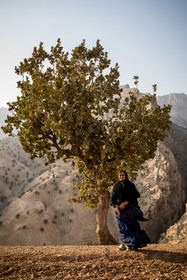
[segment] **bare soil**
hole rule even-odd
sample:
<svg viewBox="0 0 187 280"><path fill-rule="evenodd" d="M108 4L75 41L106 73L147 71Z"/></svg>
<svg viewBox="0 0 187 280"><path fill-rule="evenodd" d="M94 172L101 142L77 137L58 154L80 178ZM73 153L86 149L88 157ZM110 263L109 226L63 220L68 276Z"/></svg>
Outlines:
<svg viewBox="0 0 187 280"><path fill-rule="evenodd" d="M119 251L118 246L65 246L61 245L57 246L45 246L41 247L29 246L0 246L0 279L21 279L25 280L36 279L48 279L52 280L59 279L85 279L122 280L147 279L156 280L165 279L172 280L187 279L187 244L152 244L137 251Z"/></svg>

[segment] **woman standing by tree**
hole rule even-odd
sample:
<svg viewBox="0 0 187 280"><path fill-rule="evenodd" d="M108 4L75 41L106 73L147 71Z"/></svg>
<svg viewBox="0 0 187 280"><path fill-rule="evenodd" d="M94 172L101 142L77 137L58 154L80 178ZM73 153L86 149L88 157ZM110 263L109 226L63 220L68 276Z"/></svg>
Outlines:
<svg viewBox="0 0 187 280"><path fill-rule="evenodd" d="M120 238L122 243L119 247L120 250L126 250L124 249L132 250L136 250L140 248L144 247L151 241L145 231L142 230L138 221L148 221L143 216L143 214L138 205L137 199L140 195L135 186L132 182L128 180L128 177L126 171L122 170L118 173L119 181L114 187L112 193L111 204L115 207L116 216L119 232Z"/></svg>

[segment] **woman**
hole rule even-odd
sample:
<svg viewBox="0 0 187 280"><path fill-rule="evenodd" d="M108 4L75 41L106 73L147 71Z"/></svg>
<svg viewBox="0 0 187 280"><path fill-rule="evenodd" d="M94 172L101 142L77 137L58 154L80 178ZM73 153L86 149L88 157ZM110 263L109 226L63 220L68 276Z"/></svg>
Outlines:
<svg viewBox="0 0 187 280"><path fill-rule="evenodd" d="M145 247L150 241L150 240L146 233L142 230L138 221L148 221L143 216L143 214L138 205L137 199L140 195L135 186L132 182L128 180L128 177L126 171L122 170L118 173L119 181L114 187L112 193L111 204L115 209L119 232L120 238L122 243L119 247L120 250L126 250L124 249L132 250L136 250L139 248Z"/></svg>

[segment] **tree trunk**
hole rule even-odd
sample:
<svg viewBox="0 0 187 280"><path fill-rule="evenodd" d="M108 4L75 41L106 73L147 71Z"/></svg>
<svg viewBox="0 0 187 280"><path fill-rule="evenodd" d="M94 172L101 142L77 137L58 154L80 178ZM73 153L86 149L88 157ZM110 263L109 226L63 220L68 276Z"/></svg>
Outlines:
<svg viewBox="0 0 187 280"><path fill-rule="evenodd" d="M110 234L107 223L107 219L109 207L110 194L109 191L105 191L107 192L101 194L99 200L98 206L96 212L96 218L97 230L96 230L99 243L102 245L105 245L118 244L118 243L112 235Z"/></svg>

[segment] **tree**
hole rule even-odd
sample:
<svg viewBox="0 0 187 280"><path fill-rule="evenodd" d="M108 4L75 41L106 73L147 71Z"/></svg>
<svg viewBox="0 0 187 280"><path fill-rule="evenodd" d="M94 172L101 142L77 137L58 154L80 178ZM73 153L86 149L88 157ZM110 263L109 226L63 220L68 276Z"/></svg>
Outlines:
<svg viewBox="0 0 187 280"><path fill-rule="evenodd" d="M23 78L17 83L21 91L21 96L17 97L17 101L8 104L9 110L13 112L12 116L7 116L6 125L1 129L12 136L13 126L17 129L18 136L24 150L29 153L32 159L38 157L45 158L47 164L53 163L58 159L66 160L71 158L78 167L82 178L76 184L78 191L77 197L71 198L71 202L77 202L85 204L90 209L94 209L96 216L98 241L102 244L114 244L115 240L108 230L107 219L110 197L109 187L116 181L117 170L123 166L132 177L136 177L137 171L142 168L143 163L147 160L154 157L159 141L163 140L170 123L169 116L170 106L161 107L156 105L156 95L140 95L137 88L133 89L122 103L121 90L119 84L119 76L118 65L110 67L111 61L98 40L96 46L91 49L86 48L84 39L81 44L73 49L71 55L64 51L58 38L56 46L52 47L49 53L45 51L41 42L38 48L34 47L32 55L29 59L24 59L14 71ZM136 87L138 82L138 76L134 76Z"/></svg>

